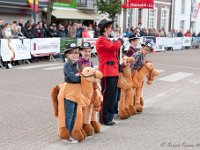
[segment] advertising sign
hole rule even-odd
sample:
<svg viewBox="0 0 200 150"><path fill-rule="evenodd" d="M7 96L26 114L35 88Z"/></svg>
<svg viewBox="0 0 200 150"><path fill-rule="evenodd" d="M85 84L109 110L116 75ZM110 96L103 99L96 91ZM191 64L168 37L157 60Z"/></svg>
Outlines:
<svg viewBox="0 0 200 150"><path fill-rule="evenodd" d="M12 40L5 39L1 39L1 54L0 54L2 57L3 61L9 61L20 60L29 59L31 58L30 51L30 39L18 40L20 39L10 39Z"/></svg>
<svg viewBox="0 0 200 150"><path fill-rule="evenodd" d="M63 7L72 8L76 8L77 7L76 2L76 0L55 0L54 5L54 6L59 7Z"/></svg>
<svg viewBox="0 0 200 150"><path fill-rule="evenodd" d="M36 39L32 39L31 42L31 54L36 55L34 54L39 54L54 53L59 53L60 51L60 38L45 38L45 43L43 38L34 38Z"/></svg>

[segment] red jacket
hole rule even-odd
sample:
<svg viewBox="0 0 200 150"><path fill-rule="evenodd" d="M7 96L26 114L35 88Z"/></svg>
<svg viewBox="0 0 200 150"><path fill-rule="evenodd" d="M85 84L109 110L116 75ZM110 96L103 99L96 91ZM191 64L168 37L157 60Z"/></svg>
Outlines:
<svg viewBox="0 0 200 150"><path fill-rule="evenodd" d="M119 71L118 64L117 55L120 49L121 43L119 40L112 42L111 40L104 36L101 36L97 39L96 44L96 48L99 61L99 69L103 74L104 77L108 77L119 76Z"/></svg>

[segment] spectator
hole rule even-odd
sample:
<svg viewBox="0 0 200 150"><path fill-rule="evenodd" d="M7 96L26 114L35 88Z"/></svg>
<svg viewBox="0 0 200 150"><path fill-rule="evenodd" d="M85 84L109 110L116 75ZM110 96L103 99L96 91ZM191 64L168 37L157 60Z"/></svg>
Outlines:
<svg viewBox="0 0 200 150"><path fill-rule="evenodd" d="M39 28L41 32L42 38L48 37L47 32L44 27L43 24L43 22L38 22Z"/></svg>
<svg viewBox="0 0 200 150"><path fill-rule="evenodd" d="M183 37L183 34L181 30L177 33L177 37Z"/></svg>
<svg viewBox="0 0 200 150"><path fill-rule="evenodd" d="M18 25L21 27L21 31L24 35L24 20L23 19L19 19L18 21Z"/></svg>
<svg viewBox="0 0 200 150"><path fill-rule="evenodd" d="M49 37L57 37L57 33L56 30L55 30L53 25L51 25L53 24L49 25L49 29L48 30Z"/></svg>
<svg viewBox="0 0 200 150"><path fill-rule="evenodd" d="M42 33L39 27L39 24L35 24L34 27L33 32L34 30L34 38L42 38Z"/></svg>
<svg viewBox="0 0 200 150"><path fill-rule="evenodd" d="M191 30L187 30L187 32L183 35L186 37L191 37L192 35L190 31Z"/></svg>
<svg viewBox="0 0 200 150"><path fill-rule="evenodd" d="M135 28L133 32L133 36L136 37L140 37L140 29L139 28Z"/></svg>
<svg viewBox="0 0 200 150"><path fill-rule="evenodd" d="M100 32L98 26L96 26L96 28L94 30L94 38L98 38L100 34Z"/></svg>
<svg viewBox="0 0 200 150"><path fill-rule="evenodd" d="M2 37L5 39L11 39L12 37L12 33L11 24L7 23L4 25L4 27L2 31Z"/></svg>
<svg viewBox="0 0 200 150"><path fill-rule="evenodd" d="M166 37L167 36L164 26L161 30L160 37Z"/></svg>
<svg viewBox="0 0 200 150"><path fill-rule="evenodd" d="M4 27L5 24L3 19L0 19L0 38L2 38L2 31Z"/></svg>
<svg viewBox="0 0 200 150"><path fill-rule="evenodd" d="M90 38L89 31L88 32L88 27L85 26L83 31L82 34L82 38Z"/></svg>
<svg viewBox="0 0 200 150"><path fill-rule="evenodd" d="M57 35L59 37L66 37L65 29L63 25L60 25Z"/></svg>
<svg viewBox="0 0 200 150"><path fill-rule="evenodd" d="M44 31L45 29L44 37L49 37L48 27L47 23L44 22L43 25Z"/></svg>
<svg viewBox="0 0 200 150"><path fill-rule="evenodd" d="M25 30L24 28L24 33L25 37L30 39L34 38L34 34L32 28L32 24L30 23L26 23Z"/></svg>
<svg viewBox="0 0 200 150"><path fill-rule="evenodd" d="M72 38L76 38L76 34L77 26L76 24L70 24L68 27L68 35L67 36Z"/></svg>
<svg viewBox="0 0 200 150"><path fill-rule="evenodd" d="M196 37L196 32L193 32L192 35L192 37Z"/></svg>
<svg viewBox="0 0 200 150"><path fill-rule="evenodd" d="M116 27L115 27L113 32L112 33L113 38L118 38L122 36L121 31L121 29L117 24Z"/></svg>
<svg viewBox="0 0 200 150"><path fill-rule="evenodd" d="M200 37L200 31L197 36L198 37Z"/></svg>
<svg viewBox="0 0 200 150"><path fill-rule="evenodd" d="M83 27L81 23L77 25L79 26L78 27L76 31L76 37L78 38L82 38Z"/></svg>
<svg viewBox="0 0 200 150"><path fill-rule="evenodd" d="M123 33L123 37L127 37L128 38L132 36L132 32L127 28L125 32Z"/></svg>

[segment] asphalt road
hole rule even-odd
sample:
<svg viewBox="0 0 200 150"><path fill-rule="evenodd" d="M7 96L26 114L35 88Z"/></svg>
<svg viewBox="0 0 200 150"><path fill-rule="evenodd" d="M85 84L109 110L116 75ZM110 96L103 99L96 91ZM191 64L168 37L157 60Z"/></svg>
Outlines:
<svg viewBox="0 0 200 150"><path fill-rule="evenodd" d="M153 61L156 67L159 71L159 75L151 86L146 85L143 92L144 102L144 112L125 120L115 120L117 124L111 127L102 126L103 132L89 137L84 141L78 144L69 144L64 141L59 139L57 135L57 122L53 115L53 111L50 99L50 91L52 87L64 80L62 68L63 64L61 61L53 62L44 61L27 65L16 66L8 70L0 68L0 150L82 150L80 149L89 150L147 150L184 149L200 149L200 89L200 49L194 50L187 50L160 52L152 54L147 57L149 60ZM94 61L97 66L97 61L94 57Z"/></svg>

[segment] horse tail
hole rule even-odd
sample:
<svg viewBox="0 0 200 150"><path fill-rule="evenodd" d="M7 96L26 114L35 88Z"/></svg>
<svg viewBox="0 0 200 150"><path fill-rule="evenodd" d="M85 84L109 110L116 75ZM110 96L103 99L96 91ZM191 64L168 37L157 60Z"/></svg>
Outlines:
<svg viewBox="0 0 200 150"><path fill-rule="evenodd" d="M58 85L54 87L53 88L51 91L51 99L54 111L54 116L57 117L58 117L58 101L57 97L59 93L59 89L60 90Z"/></svg>

